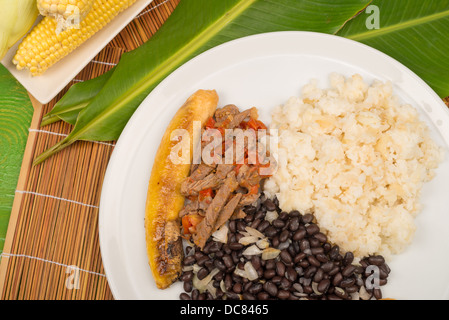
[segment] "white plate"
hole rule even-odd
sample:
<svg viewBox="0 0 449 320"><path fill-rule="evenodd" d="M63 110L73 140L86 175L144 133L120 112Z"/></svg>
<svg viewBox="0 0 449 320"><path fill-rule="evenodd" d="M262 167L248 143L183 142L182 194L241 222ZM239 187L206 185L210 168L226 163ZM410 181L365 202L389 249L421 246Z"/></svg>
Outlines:
<svg viewBox="0 0 449 320"><path fill-rule="evenodd" d="M319 80L321 86L327 87L329 73L336 72L349 76L357 72L369 81L376 79L392 81L396 95L417 108L430 127L432 135L440 145L447 149L449 145L449 111L441 100L424 82L408 69L396 61L380 52L364 45L340 37L308 32L282 32L257 35L233 41L212 49L188 62L165 79L144 101L132 117L118 141L109 163L103 186L100 208L100 244L104 265L111 290L116 299L178 299L181 288L180 282L165 290L156 289L147 261L144 224L144 216L147 187L155 154L164 131L176 111L191 94L198 89L216 89L220 98L220 106L233 102L241 108L256 107L261 111L262 119L268 124L270 110L277 105L285 103L289 97L299 95L301 87L314 78ZM449 214L449 199L447 192L449 177L449 162L447 158L437 171L436 179L425 185L421 199L425 210L416 218L417 230L413 244L403 253L395 257L390 264L392 271L388 285L382 288L385 296L401 299L441 299L449 297Z"/></svg>
<svg viewBox="0 0 449 320"><path fill-rule="evenodd" d="M66 57L50 68L42 75L37 77L32 77L27 70L18 71L12 61L20 41L9 50L7 54L1 62L24 87L33 96L41 103L45 104L52 100L99 52L127 25L147 6L154 0L138 0L133 5L121 13L106 26L87 41L81 46L72 52Z"/></svg>

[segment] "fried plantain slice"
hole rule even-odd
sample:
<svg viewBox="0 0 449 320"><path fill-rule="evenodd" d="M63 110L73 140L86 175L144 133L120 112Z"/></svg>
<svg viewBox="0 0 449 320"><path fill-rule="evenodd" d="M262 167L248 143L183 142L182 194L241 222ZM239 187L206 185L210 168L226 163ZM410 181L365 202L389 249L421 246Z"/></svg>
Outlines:
<svg viewBox="0 0 449 320"><path fill-rule="evenodd" d="M218 104L218 96L215 90L199 90L190 96L174 116L166 130L159 146L152 169L148 187L145 214L146 241L149 264L156 284L159 289L164 289L170 286L181 275L183 253L179 214L184 204L184 198L180 191L181 183L188 175L190 171L193 149L201 141L194 141L194 121L200 121L202 128L205 123L214 113ZM186 130L190 136L190 162L176 164L170 155L173 149L179 142L171 140L171 136L174 131L181 129Z"/></svg>

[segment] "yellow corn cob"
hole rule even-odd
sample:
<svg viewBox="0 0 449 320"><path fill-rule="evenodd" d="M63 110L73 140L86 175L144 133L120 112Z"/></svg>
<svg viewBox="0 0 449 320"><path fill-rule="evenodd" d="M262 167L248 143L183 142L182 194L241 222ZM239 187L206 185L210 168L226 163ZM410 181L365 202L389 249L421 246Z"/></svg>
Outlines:
<svg viewBox="0 0 449 320"><path fill-rule="evenodd" d="M28 69L33 76L41 75L51 66L60 60L78 47L106 25L121 12L133 4L137 0L95 0L92 8L83 21L78 26L59 33L56 32L57 26L55 19L48 17L44 17L40 23L36 26L22 42L19 46L13 61L18 70Z"/></svg>

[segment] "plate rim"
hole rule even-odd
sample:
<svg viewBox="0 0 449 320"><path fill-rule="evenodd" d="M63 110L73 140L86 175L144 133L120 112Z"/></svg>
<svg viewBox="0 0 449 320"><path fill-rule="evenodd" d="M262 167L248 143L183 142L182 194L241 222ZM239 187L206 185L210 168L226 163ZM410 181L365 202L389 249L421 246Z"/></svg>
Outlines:
<svg viewBox="0 0 449 320"><path fill-rule="evenodd" d="M171 73L148 94L131 117L118 140L109 160L103 181L99 209L99 234L100 250L102 254L103 267L112 293L115 299L121 299L119 291L111 277L111 269L105 261L104 255L106 244L104 225L107 214L102 210L107 202L109 189L108 185L113 176L112 168L116 165L115 162L121 147L121 142L128 132L139 115L141 108L157 89L163 86L179 73L207 55L212 55L216 52L228 46L238 45L238 43L248 41L248 39L254 39L280 35L307 36L327 39L336 39L349 44L358 46L375 54L395 65L410 76L436 100L449 120L449 108L447 108L443 101L427 83L409 68L397 60L377 49L360 42L339 36L325 33L308 31L276 31L251 35L228 41L207 50L187 61ZM445 141L449 146L449 136L444 136L438 128Z"/></svg>

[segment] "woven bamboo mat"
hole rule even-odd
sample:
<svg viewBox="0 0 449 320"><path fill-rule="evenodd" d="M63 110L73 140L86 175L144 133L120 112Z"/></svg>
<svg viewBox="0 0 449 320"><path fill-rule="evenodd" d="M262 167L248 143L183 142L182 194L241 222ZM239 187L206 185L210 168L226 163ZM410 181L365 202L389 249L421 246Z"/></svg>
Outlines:
<svg viewBox="0 0 449 320"><path fill-rule="evenodd" d="M36 300L45 299L93 299L108 300L113 299L103 268L99 244L98 225L99 204L102 183L108 162L114 147L114 142L78 142L36 167L32 167L31 163L35 156L62 139L71 131L72 127L64 122L59 122L40 128L41 119L65 93L72 84L99 76L117 64L122 53L136 48L150 38L166 20L180 0L155 0L145 9L88 64L56 98L48 104L42 106L31 97L35 108L12 211L0 267L0 297L5 300L14 299Z"/></svg>

